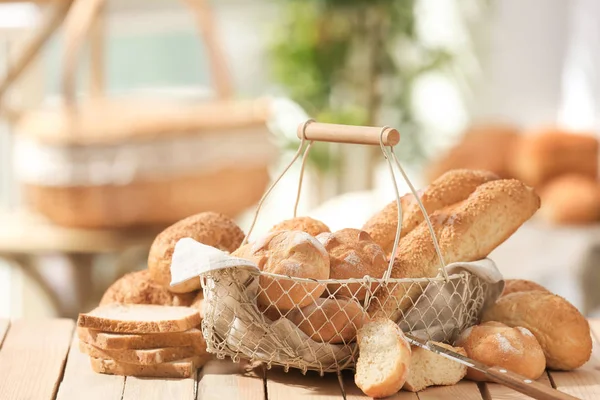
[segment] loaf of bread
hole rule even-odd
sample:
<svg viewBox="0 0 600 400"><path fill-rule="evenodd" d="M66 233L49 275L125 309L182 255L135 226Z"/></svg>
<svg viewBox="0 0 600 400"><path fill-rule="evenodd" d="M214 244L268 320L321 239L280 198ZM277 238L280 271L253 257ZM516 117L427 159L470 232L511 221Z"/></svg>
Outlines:
<svg viewBox="0 0 600 400"><path fill-rule="evenodd" d="M599 148L598 141L592 133L579 133L569 132L558 129L545 129L529 132L523 135L515 149L513 156L512 168L517 177L526 183L535 187L539 187L557 176L571 173L588 177L596 180L598 169L598 154Z"/></svg>
<svg viewBox="0 0 600 400"><path fill-rule="evenodd" d="M187 293L177 294L171 292L163 286L153 281L148 270L144 270L126 274L111 285L104 294L99 305L118 303L123 304L150 304L172 306L190 306L196 293Z"/></svg>
<svg viewBox="0 0 600 400"><path fill-rule="evenodd" d="M330 232L330 230L328 226L322 222L313 218L304 216L306 217L297 217L287 220L283 221L276 225L271 228L270 232L283 231L281 230L296 231L300 231L305 232L315 237L321 233Z"/></svg>
<svg viewBox="0 0 600 400"><path fill-rule="evenodd" d="M523 327L529 330L535 337L544 351L548 368L560 370L570 370L580 367L590 359L592 348L592 343L589 325L585 317L572 305L561 297L544 291L530 291L513 293L500 298L494 306L484 312L483 321L497 321L512 327Z"/></svg>
<svg viewBox="0 0 600 400"><path fill-rule="evenodd" d="M455 169L474 169L487 170L499 175L502 179L514 178L511 168L511 156L520 136L520 131L518 127L504 123L480 123L470 127L465 133L461 141L440 157L434 160L425 171L426 177L430 183L446 172Z"/></svg>
<svg viewBox="0 0 600 400"><path fill-rule="evenodd" d="M373 278L382 278L388 267L388 262L382 248L374 242L367 232L356 229L348 228L332 233L322 233L316 237L323 244L329 255L330 261L330 279L343 280L353 278L361 279L367 275ZM336 284L328 284L328 292L338 297L353 297L359 300L364 300L368 288L358 283L349 283L344 285Z"/></svg>
<svg viewBox="0 0 600 400"><path fill-rule="evenodd" d="M308 233L300 231L277 231L271 233L252 244L245 245L233 253L234 256L253 261L261 271L285 276L321 280L328 279L330 275L330 265L328 253L320 242ZM313 303L325 291L326 285L321 283L313 282L298 282L282 277L273 277L261 275L259 279L260 288L257 300L258 305L266 307L273 305L280 311L285 311L297 307L303 307Z"/></svg>
<svg viewBox="0 0 600 400"><path fill-rule="evenodd" d="M195 328L184 332L147 334L121 334L97 331L86 328L78 327L77 331L79 340L100 349L111 350L153 349L167 347L195 347L201 349L207 347L201 331Z"/></svg>
<svg viewBox="0 0 600 400"><path fill-rule="evenodd" d="M505 286L501 296L505 296L509 294L517 292L538 291L544 291L548 292L548 290L542 286L532 281L520 279L506 279L505 282Z"/></svg>
<svg viewBox="0 0 600 400"><path fill-rule="evenodd" d="M199 313L202 319L203 317L204 319L204 308L203 310L204 304L204 294L202 290L197 293L197 294L192 303L189 307L195 308Z"/></svg>
<svg viewBox="0 0 600 400"><path fill-rule="evenodd" d="M79 314L77 326L105 332L142 334L149 333L176 332L183 332L198 326L202 320L196 309L185 307L173 307L153 305L133 305L111 304L98 307L90 312Z"/></svg>
<svg viewBox="0 0 600 400"><path fill-rule="evenodd" d="M176 244L181 238L191 238L206 245L214 247L227 252L232 252L239 247L245 236L242 230L229 218L221 214L210 212L205 212L184 219L167 228L157 236L151 247L148 260L148 266L152 279L174 293L186 293L201 289L200 280L190 280L174 286L170 287L171 277L170 270L171 260Z"/></svg>
<svg viewBox="0 0 600 400"><path fill-rule="evenodd" d="M490 321L467 329L460 336L455 344L464 348L468 357L489 366L497 366L519 374L531 380L536 380L542 376L546 367L546 360L542 349L537 340L529 330L523 327L510 327L502 323ZM489 380L486 375L470 368L466 374L469 379L477 381L485 381Z"/></svg>
<svg viewBox="0 0 600 400"><path fill-rule="evenodd" d="M474 192L477 187L484 183L499 179L497 175L487 171L467 170L455 170L444 173L426 188L418 193L421 201L427 211L428 215L435 211L462 201ZM397 202L393 201L372 217L366 222L363 228L388 255L392 252L398 223L398 213ZM402 224L401 237L405 237L424 220L423 214L412 193L401 197L402 217Z"/></svg>
<svg viewBox="0 0 600 400"><path fill-rule="evenodd" d="M411 348L402 331L393 321L386 319L378 319L364 325L358 332L357 341L359 349L359 357L356 364L355 383L366 395L375 398L380 398L390 396L398 392L403 386L409 373L409 367L411 363Z"/></svg>
<svg viewBox="0 0 600 400"><path fill-rule="evenodd" d="M92 368L96 373L125 376L147 377L168 378L188 378L193 377L197 369L203 366L210 358L208 357L194 357L182 360L158 364L150 365L129 364L120 362L110 359L104 359L91 357L90 359Z"/></svg>
<svg viewBox="0 0 600 400"><path fill-rule="evenodd" d="M442 356L422 348L413 346L408 376L402 389L413 392L418 392L430 386L441 386L454 385L464 378L467 372L466 366L446 358ZM447 344L434 342L439 346L466 356L467 354L463 348L451 346Z"/></svg>
<svg viewBox="0 0 600 400"><path fill-rule="evenodd" d="M314 341L333 344L340 343L351 343L356 337L357 332L368 320L368 316L361 306L355 300L339 298L318 298L315 302L301 309L292 311L287 317Z"/></svg>
<svg viewBox="0 0 600 400"><path fill-rule="evenodd" d="M129 364L135 364L146 365L159 364L183 359L199 355L194 347L170 347L151 349L100 349L81 341L79 343L80 351L94 358L109 359Z"/></svg>
<svg viewBox="0 0 600 400"><path fill-rule="evenodd" d="M544 185L540 192L542 200L542 206L540 210L540 215L546 220L552 223L560 225L581 225L594 223L600 221L600 184L596 179L581 175L570 174L557 177Z"/></svg>
<svg viewBox="0 0 600 400"><path fill-rule="evenodd" d="M445 263L466 262L483 259L493 250L502 243L536 212L540 204L540 200L534 190L517 180L495 180L481 185L463 202L434 212L430 217ZM440 261L436 252L430 232L426 223L421 223L418 227L406 236L401 242L396 255L391 278L412 278L435 277L439 274ZM371 316L385 317L397 320L413 303L423 290L421 285L394 285L379 288L368 311Z"/></svg>

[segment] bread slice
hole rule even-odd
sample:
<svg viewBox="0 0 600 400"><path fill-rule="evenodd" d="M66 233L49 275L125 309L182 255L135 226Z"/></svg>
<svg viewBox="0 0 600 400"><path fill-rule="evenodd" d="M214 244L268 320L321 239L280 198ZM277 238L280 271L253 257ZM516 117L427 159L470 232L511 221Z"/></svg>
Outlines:
<svg viewBox="0 0 600 400"><path fill-rule="evenodd" d="M144 350L142 349L128 350L124 349L114 350L106 350L100 349L80 341L79 344L80 351L92 357L96 358L111 359L122 362L132 364L150 365L173 361L200 355L193 347L170 347Z"/></svg>
<svg viewBox="0 0 600 400"><path fill-rule="evenodd" d="M78 320L78 326L106 332L125 333L150 333L173 332L184 332L199 325L201 321L200 315L196 309L185 307L150 305L133 305L111 304L98 307L90 312L80 314Z"/></svg>
<svg viewBox="0 0 600 400"><path fill-rule="evenodd" d="M368 396L376 398L391 396L402 388L408 375L408 371L411 360L411 348L400 328L393 321L386 319L377 319L366 324L358 331L357 340L359 351L359 357L356 365L355 384Z"/></svg>
<svg viewBox="0 0 600 400"><path fill-rule="evenodd" d="M78 327L78 335L80 340L99 349L111 350L122 349L150 349L166 347L207 347L201 331L198 329L194 328L184 332L147 334L124 334L104 332L93 330L88 328Z"/></svg>
<svg viewBox="0 0 600 400"><path fill-rule="evenodd" d="M189 378L194 376L197 368L201 368L206 363L206 358L200 357L194 357L176 361L159 364L149 365L130 364L119 362L114 360L91 357L90 360L92 368L96 373L126 376L147 377L170 378Z"/></svg>
<svg viewBox="0 0 600 400"><path fill-rule="evenodd" d="M408 377L402 389L414 392L421 391L427 387L437 385L451 385L455 384L465 377L467 370L466 366L424 349L417 347L413 347ZM462 348L435 342L439 346L466 356L466 351Z"/></svg>

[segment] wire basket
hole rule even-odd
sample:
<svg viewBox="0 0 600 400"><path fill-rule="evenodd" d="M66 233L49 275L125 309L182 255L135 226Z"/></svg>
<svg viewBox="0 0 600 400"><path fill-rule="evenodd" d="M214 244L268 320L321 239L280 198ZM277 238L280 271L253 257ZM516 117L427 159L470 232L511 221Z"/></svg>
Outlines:
<svg viewBox="0 0 600 400"><path fill-rule="evenodd" d="M466 272L448 274L431 224L415 190L394 154L393 148L399 141L399 132L390 128L355 127L316 123L310 120L299 127L298 132L301 143L295 156L259 202L253 222L243 243L247 242L265 199L294 162L302 155L302 165L294 213L296 215L301 189L304 165L312 143L317 140L334 142L379 145L386 160L395 189L398 208L398 226L392 255L396 254L402 223L402 210L393 166L394 162L417 200L430 230L440 263L438 276L418 279L395 279L390 277L394 261L392 256L383 277L365 277L361 279L319 280L280 275L247 268L229 268L212 270L200 275L205 298L202 328L208 351L222 358L229 356L235 361L242 359L265 363L269 369L273 365L283 366L286 371L291 367L305 371L334 372L354 368L358 355L358 348L355 342L357 330L372 317L385 317L397 321L402 330L427 339L452 343L462 331L476 323L485 303L488 282L476 275Z"/></svg>

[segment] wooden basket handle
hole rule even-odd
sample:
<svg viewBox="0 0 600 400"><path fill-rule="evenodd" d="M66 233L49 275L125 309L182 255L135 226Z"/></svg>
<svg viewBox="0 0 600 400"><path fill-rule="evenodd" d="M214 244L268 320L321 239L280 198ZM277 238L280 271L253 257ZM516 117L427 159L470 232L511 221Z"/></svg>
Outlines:
<svg viewBox="0 0 600 400"><path fill-rule="evenodd" d="M375 145L394 146L398 144L400 140L400 134L395 128L386 128L383 132L381 127L354 126L346 125L310 122L299 126L297 132L298 138L303 138L309 141L317 141L354 144Z"/></svg>
<svg viewBox="0 0 600 400"><path fill-rule="evenodd" d="M73 6L66 19L65 28L65 46L63 62L62 83L63 94L67 105L75 105L76 73L77 62L84 42L89 37L95 22L99 17L106 2L105 0L75 0ZM230 99L233 95L232 79L228 70L222 48L218 42L213 15L209 4L204 0L182 0L192 10L201 35L206 46L210 64L212 84L219 99ZM94 73L98 75L103 75L99 72Z"/></svg>

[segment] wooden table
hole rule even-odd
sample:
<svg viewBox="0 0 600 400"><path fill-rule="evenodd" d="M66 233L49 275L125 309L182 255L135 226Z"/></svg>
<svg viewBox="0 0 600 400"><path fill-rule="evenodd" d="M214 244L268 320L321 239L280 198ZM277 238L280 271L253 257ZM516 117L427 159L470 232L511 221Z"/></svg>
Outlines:
<svg viewBox="0 0 600 400"><path fill-rule="evenodd" d="M34 400L59 399L113 400L192 399L207 400L264 399L317 399L322 400L341 399L344 390L348 400L367 399L353 383L352 373L344 373L342 386L334 373L321 378L315 373L309 373L305 376L294 370L287 374L279 369L264 370L260 367L253 370L229 361L212 361L200 370L196 379L171 380L112 376L97 374L92 371L87 357L79 352L74 331L74 321L67 319L49 319L45 320L0 320L0 400L30 399ZM549 372L542 377L541 381L582 399L600 399L600 320L595 320L591 322L595 339L593 357L584 367L572 372ZM453 399L476 400L502 399L507 400L528 399L528 397L496 384L478 384L468 381L462 381L454 386L429 388L417 394L402 391L389 399L398 400L440 400Z"/></svg>

